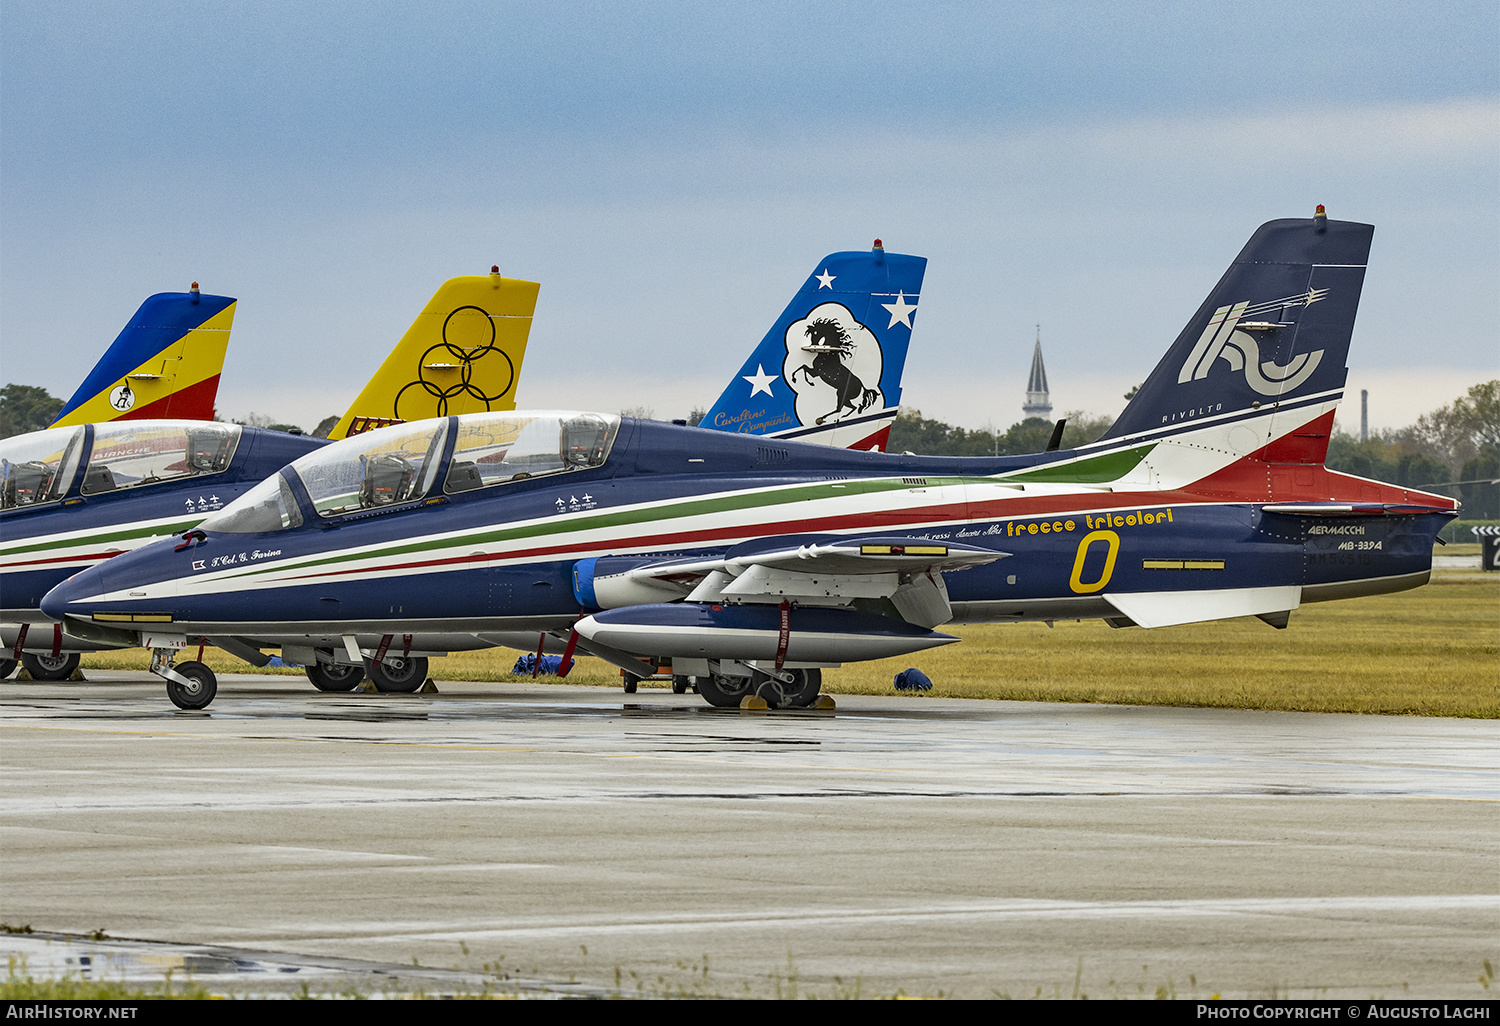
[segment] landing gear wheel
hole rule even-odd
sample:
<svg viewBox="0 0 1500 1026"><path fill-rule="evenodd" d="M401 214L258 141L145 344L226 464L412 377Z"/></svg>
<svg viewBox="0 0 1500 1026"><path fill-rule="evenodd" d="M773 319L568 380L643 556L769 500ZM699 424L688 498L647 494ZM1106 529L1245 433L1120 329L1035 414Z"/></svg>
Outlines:
<svg viewBox="0 0 1500 1026"><path fill-rule="evenodd" d="M816 700L821 688L821 669L792 670L794 681L787 683L770 676L756 675L756 694L767 702L769 708L801 708L809 706Z"/></svg>
<svg viewBox="0 0 1500 1026"><path fill-rule="evenodd" d="M66 653L56 656L25 653L21 657L21 662L33 678L38 681L66 681L79 666L81 656L77 653Z"/></svg>
<svg viewBox="0 0 1500 1026"><path fill-rule="evenodd" d="M718 707L737 707L743 697L751 693L751 677L733 677L714 674L707 676L698 676L697 681L699 694L711 705Z"/></svg>
<svg viewBox="0 0 1500 1026"><path fill-rule="evenodd" d="M369 675L377 690L383 693L412 693L418 691L426 680L428 672L428 659L424 657L399 657L388 659L382 662L370 662L368 671Z"/></svg>
<svg viewBox="0 0 1500 1026"><path fill-rule="evenodd" d="M323 692L347 692L352 690L364 679L365 673L363 666L344 664L325 664L315 662L304 667L306 674L314 687Z"/></svg>
<svg viewBox="0 0 1500 1026"><path fill-rule="evenodd" d="M626 675L623 682L623 689L626 694L635 694L638 690L639 678Z"/></svg>
<svg viewBox="0 0 1500 1026"><path fill-rule="evenodd" d="M696 678L688 675L674 675L672 681L672 692L675 694L684 694L693 689Z"/></svg>
<svg viewBox="0 0 1500 1026"><path fill-rule="evenodd" d="M190 710L202 709L209 705L216 695L217 682L214 673L204 664L194 661L186 661L173 667L177 673L188 679L189 683L185 685L171 680L167 680L167 694L172 703L181 709Z"/></svg>
<svg viewBox="0 0 1500 1026"><path fill-rule="evenodd" d="M0 660L0 679L8 679L15 670L18 664L16 660L10 659Z"/></svg>

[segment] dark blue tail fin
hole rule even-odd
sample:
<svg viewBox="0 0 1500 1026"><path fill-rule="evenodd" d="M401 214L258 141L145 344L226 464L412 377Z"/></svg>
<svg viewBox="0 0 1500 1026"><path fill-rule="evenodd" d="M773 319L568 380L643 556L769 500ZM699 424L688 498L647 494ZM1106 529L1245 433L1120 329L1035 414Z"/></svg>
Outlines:
<svg viewBox="0 0 1500 1026"><path fill-rule="evenodd" d="M1274 220L1258 229L1103 439L1164 435L1244 416L1284 413L1310 404L1330 408L1341 397L1346 377L1347 356L1374 229L1372 225L1327 220L1321 205L1315 218ZM1265 442L1274 441L1274 422Z"/></svg>

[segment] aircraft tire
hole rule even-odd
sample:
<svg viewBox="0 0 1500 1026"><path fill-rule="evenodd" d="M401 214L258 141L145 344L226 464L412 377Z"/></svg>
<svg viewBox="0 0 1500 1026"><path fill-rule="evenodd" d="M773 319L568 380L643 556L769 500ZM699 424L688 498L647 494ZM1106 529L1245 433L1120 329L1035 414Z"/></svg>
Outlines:
<svg viewBox="0 0 1500 1026"><path fill-rule="evenodd" d="M22 653L21 662L34 679L38 681L66 681L79 666L80 658L79 653L64 653L57 656Z"/></svg>
<svg viewBox="0 0 1500 1026"><path fill-rule="evenodd" d="M315 688L323 692L351 692L365 677L364 667L344 664L325 664L316 662L305 667L306 675Z"/></svg>
<svg viewBox="0 0 1500 1026"><path fill-rule="evenodd" d="M678 674L673 676L672 683L672 692L675 694L686 694L693 688L694 684L695 678L691 676Z"/></svg>
<svg viewBox="0 0 1500 1026"><path fill-rule="evenodd" d="M635 694L638 690L639 678L627 675L624 680L623 685L624 692L628 694Z"/></svg>
<svg viewBox="0 0 1500 1026"><path fill-rule="evenodd" d="M187 678L191 683L186 686L170 679L167 683L168 698L180 709L195 710L204 708L210 704L216 695L217 682L216 677L210 669L202 663L194 661L187 661L174 667L176 672Z"/></svg>
<svg viewBox="0 0 1500 1026"><path fill-rule="evenodd" d="M428 669L428 659L424 657L399 657L394 659L378 663L372 661L369 665L368 673L377 690L383 693L413 693L419 690L427 679Z"/></svg>
<svg viewBox="0 0 1500 1026"><path fill-rule="evenodd" d="M767 702L769 708L801 708L809 706L816 700L821 688L821 669L813 668L793 670L794 680L788 684L769 676L757 676L755 693Z"/></svg>
<svg viewBox="0 0 1500 1026"><path fill-rule="evenodd" d="M0 661L0 679L8 679L15 670L18 664L18 660L8 659L4 659Z"/></svg>
<svg viewBox="0 0 1500 1026"><path fill-rule="evenodd" d="M743 697L751 693L751 678L733 677L721 675L710 675L697 677L699 694L711 705L718 707L737 707Z"/></svg>

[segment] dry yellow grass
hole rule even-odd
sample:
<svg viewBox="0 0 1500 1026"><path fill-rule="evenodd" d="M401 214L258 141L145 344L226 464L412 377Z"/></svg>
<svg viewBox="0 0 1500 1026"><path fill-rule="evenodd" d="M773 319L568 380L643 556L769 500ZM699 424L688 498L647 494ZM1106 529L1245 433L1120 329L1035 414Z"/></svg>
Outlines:
<svg viewBox="0 0 1500 1026"><path fill-rule="evenodd" d="M1112 629L1100 622L967 626L948 629L964 641L924 655L853 665L825 674L825 690L858 693L887 693L895 672L915 664L934 680L933 696L1200 706L1309 711L1500 717L1500 576L1448 571L1427 587L1400 594L1306 606L1293 614L1290 628L1279 631L1251 618L1152 630Z"/></svg>
<svg viewBox="0 0 1500 1026"><path fill-rule="evenodd" d="M1439 571L1429 586L1395 595L1311 605L1293 613L1291 628L1280 632L1252 618L1153 630L1109 628L1100 622L978 625L944 628L964 642L922 654L847 666L824 672L824 690L833 693L895 694L891 680L900 669L917 665L935 681L931 696L1500 718L1500 576L1472 571ZM432 663L437 679L507 681L518 652L503 649L455 655ZM619 671L596 659L581 659L565 683L619 685ZM86 656L85 667L147 668L147 654L137 651ZM210 648L204 660L217 672L263 672Z"/></svg>

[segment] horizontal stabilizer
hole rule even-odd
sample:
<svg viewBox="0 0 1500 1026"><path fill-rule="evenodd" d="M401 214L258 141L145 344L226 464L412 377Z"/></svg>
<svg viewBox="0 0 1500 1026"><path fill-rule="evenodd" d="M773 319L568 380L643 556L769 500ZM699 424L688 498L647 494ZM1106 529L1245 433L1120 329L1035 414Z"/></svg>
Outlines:
<svg viewBox="0 0 1500 1026"><path fill-rule="evenodd" d="M1288 612L1300 606L1301 589L1297 586L1268 587L1196 591L1152 592L1107 594L1102 597L1137 625L1146 628L1153 628L1247 616Z"/></svg>
<svg viewBox="0 0 1500 1026"><path fill-rule="evenodd" d="M1320 517L1406 516L1431 513L1454 514L1453 508L1415 504L1375 503L1296 502L1269 504L1262 507L1263 512L1303 516Z"/></svg>

